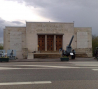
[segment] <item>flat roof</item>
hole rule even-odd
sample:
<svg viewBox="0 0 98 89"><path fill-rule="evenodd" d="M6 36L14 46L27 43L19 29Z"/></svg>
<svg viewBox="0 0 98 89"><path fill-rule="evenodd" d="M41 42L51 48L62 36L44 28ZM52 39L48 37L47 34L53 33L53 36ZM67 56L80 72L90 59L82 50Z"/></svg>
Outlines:
<svg viewBox="0 0 98 89"><path fill-rule="evenodd" d="M62 33L37 33L37 35L65 35Z"/></svg>
<svg viewBox="0 0 98 89"><path fill-rule="evenodd" d="M31 22L27 21L26 23L61 23L70 24L74 24L74 22Z"/></svg>

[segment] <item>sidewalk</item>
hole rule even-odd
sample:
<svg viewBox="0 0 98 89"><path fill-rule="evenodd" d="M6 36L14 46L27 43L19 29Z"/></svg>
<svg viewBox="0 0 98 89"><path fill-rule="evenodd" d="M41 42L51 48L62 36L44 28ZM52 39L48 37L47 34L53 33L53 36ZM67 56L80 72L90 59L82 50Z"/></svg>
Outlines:
<svg viewBox="0 0 98 89"><path fill-rule="evenodd" d="M60 59L61 58L54 58L56 59L50 58L42 58L44 59L38 58L34 58L36 59L19 59L13 60L9 60L9 62L62 62ZM69 59L69 61L64 61L63 62L69 62L70 61L71 62L77 62L80 61L78 62L83 61L81 62L86 61L90 61L91 62L96 61L97 63L97 59L91 58L78 58L74 59Z"/></svg>

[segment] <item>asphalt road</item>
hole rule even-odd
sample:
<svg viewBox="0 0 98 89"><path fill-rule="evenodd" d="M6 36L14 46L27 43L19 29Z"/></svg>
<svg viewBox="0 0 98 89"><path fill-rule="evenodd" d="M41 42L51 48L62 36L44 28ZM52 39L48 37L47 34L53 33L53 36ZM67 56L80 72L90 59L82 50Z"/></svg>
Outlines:
<svg viewBox="0 0 98 89"><path fill-rule="evenodd" d="M96 61L85 62L81 61L77 62L72 62L68 61L70 62L7 62L9 63L5 62L0 63L0 89L98 89L98 62Z"/></svg>

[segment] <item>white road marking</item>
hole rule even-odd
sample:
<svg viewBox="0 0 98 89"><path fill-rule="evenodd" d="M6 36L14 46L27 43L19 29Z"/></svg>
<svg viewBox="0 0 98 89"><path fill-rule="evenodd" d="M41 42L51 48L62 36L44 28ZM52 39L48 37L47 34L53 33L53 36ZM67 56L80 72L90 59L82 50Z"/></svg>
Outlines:
<svg viewBox="0 0 98 89"><path fill-rule="evenodd" d="M8 70L21 69L54 69L52 68L17 68L5 67L0 67L0 70Z"/></svg>
<svg viewBox="0 0 98 89"><path fill-rule="evenodd" d="M97 61L82 61L78 62L80 61L76 62L77 61L70 62L70 61L67 63L98 63Z"/></svg>
<svg viewBox="0 0 98 89"><path fill-rule="evenodd" d="M5 67L0 67L0 70L12 70L19 69L17 70L23 69L21 70L25 69L29 69L27 70L34 69L39 69L37 70L42 69L60 69L58 68L17 68ZM66 68L64 69L71 68L69 69L74 68L82 68L80 69L85 68L98 68L98 67L63 67L62 69ZM96 70L97 72L97 69L93 69Z"/></svg>
<svg viewBox="0 0 98 89"><path fill-rule="evenodd" d="M74 64L77 66L89 66L87 67L92 66L94 66L92 67L97 66L98 68L98 64L94 65L96 64L91 65L93 64L89 65L91 64Z"/></svg>
<svg viewBox="0 0 98 89"><path fill-rule="evenodd" d="M76 66L82 66L85 67L83 66L87 67L85 66L90 67L98 67L98 62L72 62L74 63L70 62L71 63L75 65Z"/></svg>
<svg viewBox="0 0 98 89"><path fill-rule="evenodd" d="M4 67L0 67L0 70L4 70L13 69L22 69L20 68L16 68Z"/></svg>
<svg viewBox="0 0 98 89"><path fill-rule="evenodd" d="M32 82L14 82L4 83L0 83L0 85L17 85L30 84L49 84L53 82L50 81L36 81Z"/></svg>
<svg viewBox="0 0 98 89"><path fill-rule="evenodd" d="M31 67L32 66L40 67L44 67L57 68L79 68L81 67L77 67L65 66L54 66L42 65L13 65L16 66L27 66Z"/></svg>
<svg viewBox="0 0 98 89"><path fill-rule="evenodd" d="M7 65L4 67L0 67L0 70L10 70L14 69L12 70L17 69L56 69L63 68L61 69L65 68L63 69L68 68L72 68L70 69L75 68L91 68L95 69L93 68L98 68L98 64L97 66L98 63L92 63L94 64L90 63L86 63L82 62L83 63L71 63L75 65L71 66L57 66L45 65L8 65L7 67ZM23 66L24 67L31 67L31 68L20 68ZM32 68L33 67L35 67L37 68ZM94 70L98 71L96 69ZM13 67L10 66L15 66ZM18 66L19 68L16 67ZM77 67L77 65L78 65L78 66Z"/></svg>
<svg viewBox="0 0 98 89"><path fill-rule="evenodd" d="M91 70L98 71L98 69L93 69Z"/></svg>
<svg viewBox="0 0 98 89"><path fill-rule="evenodd" d="M12 69L57 69L57 68L80 68L80 67L70 67L70 66L48 66L48 65L12 65L16 67L16 66L20 66L21 67L21 66L32 67L33 66L33 67L40 67L40 68L12 68L12 67L0 67L0 70L12 70ZM42 67L42 68L41 68Z"/></svg>

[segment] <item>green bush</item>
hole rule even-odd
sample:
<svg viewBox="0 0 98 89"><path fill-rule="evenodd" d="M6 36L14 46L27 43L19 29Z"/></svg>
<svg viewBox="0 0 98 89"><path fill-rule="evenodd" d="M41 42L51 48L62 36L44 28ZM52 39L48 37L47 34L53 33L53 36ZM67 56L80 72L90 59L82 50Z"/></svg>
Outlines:
<svg viewBox="0 0 98 89"><path fill-rule="evenodd" d="M97 46L98 48L98 36L94 35L92 35L92 52L94 57L94 52L96 49Z"/></svg>
<svg viewBox="0 0 98 89"><path fill-rule="evenodd" d="M3 46L1 44L0 46L0 50L3 50Z"/></svg>
<svg viewBox="0 0 98 89"><path fill-rule="evenodd" d="M69 58L67 56L63 56L63 58Z"/></svg>

